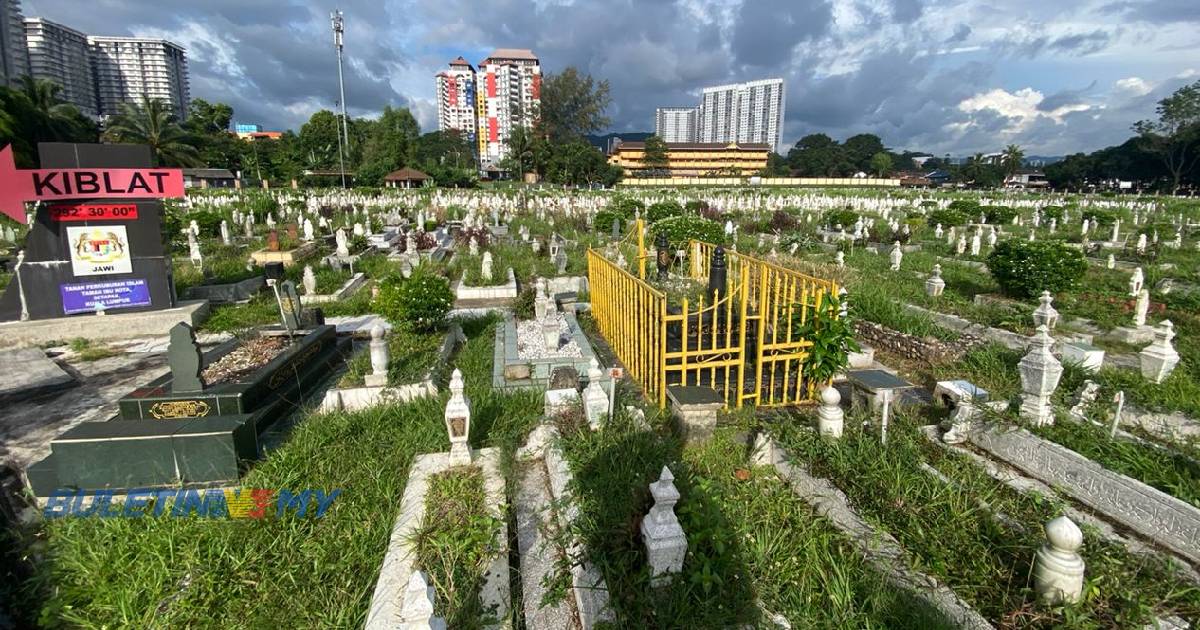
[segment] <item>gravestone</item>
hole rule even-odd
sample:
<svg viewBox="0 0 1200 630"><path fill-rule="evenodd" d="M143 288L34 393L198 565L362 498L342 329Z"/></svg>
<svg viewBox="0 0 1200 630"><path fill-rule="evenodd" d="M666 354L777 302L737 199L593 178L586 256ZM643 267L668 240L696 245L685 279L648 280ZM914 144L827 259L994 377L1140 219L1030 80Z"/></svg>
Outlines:
<svg viewBox="0 0 1200 630"><path fill-rule="evenodd" d="M554 368L551 373L549 383L547 388L551 390L566 389L577 389L579 381L579 373L574 367L570 366L561 365Z"/></svg>
<svg viewBox="0 0 1200 630"><path fill-rule="evenodd" d="M301 326L301 303L293 281L288 280L280 283L280 304L281 314L285 327L289 330L298 330Z"/></svg>
<svg viewBox="0 0 1200 630"><path fill-rule="evenodd" d="M201 376L202 353L196 341L194 331L190 325L180 322L170 329L168 351L168 362L172 376L171 387L173 393L182 393L203 391L206 386Z"/></svg>

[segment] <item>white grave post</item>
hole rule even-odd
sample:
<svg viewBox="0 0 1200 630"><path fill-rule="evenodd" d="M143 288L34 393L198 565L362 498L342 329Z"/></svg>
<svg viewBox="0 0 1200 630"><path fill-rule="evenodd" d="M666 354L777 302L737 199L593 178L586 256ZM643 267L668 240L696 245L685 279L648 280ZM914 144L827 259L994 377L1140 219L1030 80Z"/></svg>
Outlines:
<svg viewBox="0 0 1200 630"><path fill-rule="evenodd" d="M1034 568L1034 585L1040 599L1049 604L1072 603L1077 602L1081 597L1084 580L1085 564L1078 552L1083 542L1082 532L1075 523L1065 516L1060 516L1047 523L1044 528L1048 542L1037 551Z"/></svg>
<svg viewBox="0 0 1200 630"><path fill-rule="evenodd" d="M1056 309L1052 306L1053 298L1049 291L1043 291L1039 300L1040 304L1035 310L1032 315L1035 326L1046 326L1049 330L1053 330L1056 326L1059 318L1059 314Z"/></svg>
<svg viewBox="0 0 1200 630"><path fill-rule="evenodd" d="M1131 275L1129 282L1130 297L1136 297L1143 287L1144 281L1144 275L1141 267L1136 267Z"/></svg>
<svg viewBox="0 0 1200 630"><path fill-rule="evenodd" d="M464 384L461 371L456 368L452 374L449 386L451 394L444 413L445 424L449 435L450 445L449 460L451 465L469 465L472 460L472 454L468 443L470 428L470 402L464 393Z"/></svg>
<svg viewBox="0 0 1200 630"><path fill-rule="evenodd" d="M223 245L228 246L232 244L231 235L228 221L223 219L220 224L220 234Z"/></svg>
<svg viewBox="0 0 1200 630"><path fill-rule="evenodd" d="M317 281L311 265L306 264L304 268L302 279L302 284L305 291L305 295L312 295L316 294L317 286Z"/></svg>
<svg viewBox="0 0 1200 630"><path fill-rule="evenodd" d="M600 384L604 372L600 368L597 360L593 357L590 362L588 373L589 382L583 393L583 402L587 421L593 430L600 428L602 421L610 415L609 398Z"/></svg>
<svg viewBox="0 0 1200 630"><path fill-rule="evenodd" d="M1145 326L1149 307L1149 291L1143 287L1138 293L1134 310L1133 323L1135 327L1140 327Z"/></svg>
<svg viewBox="0 0 1200 630"><path fill-rule="evenodd" d="M336 254L338 257L345 258L351 256L348 247L348 238L344 229L345 228L338 228L335 235L336 249Z"/></svg>
<svg viewBox="0 0 1200 630"><path fill-rule="evenodd" d="M660 474L659 480L653 483L649 487L655 502L641 524L641 531L651 569L652 585L659 586L669 582L671 574L680 573L687 550L687 539L674 512L674 506L681 497L673 482L674 477L665 465Z"/></svg>
<svg viewBox="0 0 1200 630"><path fill-rule="evenodd" d="M1171 341L1175 335L1173 323L1168 320L1164 320L1154 329L1154 340L1139 353L1140 370L1144 378L1158 384L1162 383L1171 373L1179 362L1180 358Z"/></svg>
<svg viewBox="0 0 1200 630"><path fill-rule="evenodd" d="M1019 362L1019 367L1022 390L1020 416L1036 426L1052 425L1054 421L1054 414L1050 399L1052 394L1057 387L1063 371L1063 366L1052 354L1051 349L1054 342L1046 326L1042 325L1037 327L1037 333L1032 337L1029 351Z"/></svg>
<svg viewBox="0 0 1200 630"><path fill-rule="evenodd" d="M903 257L903 253L901 249L899 241L895 241L890 253L891 269L893 271L899 271L900 269Z"/></svg>
<svg viewBox="0 0 1200 630"><path fill-rule="evenodd" d="M820 435L838 439L843 435L844 421L844 413L840 406L841 396L835 387L829 385L822 389L820 396L821 403L818 412L818 430Z"/></svg>
<svg viewBox="0 0 1200 630"><path fill-rule="evenodd" d="M1114 269L1116 266L1116 262L1114 254L1110 253L1107 258L1106 265L1106 269Z"/></svg>
<svg viewBox="0 0 1200 630"><path fill-rule="evenodd" d="M364 376L364 384L368 387L385 387L388 382L389 347L385 337L386 333L382 325L377 323L370 331L371 338L369 349L372 373Z"/></svg>
<svg viewBox="0 0 1200 630"><path fill-rule="evenodd" d="M397 627L400 630L447 630L447 625L444 618L434 616L435 592L434 587L428 585L426 575L420 571L414 571L405 590L401 604L399 623Z"/></svg>
<svg viewBox="0 0 1200 630"><path fill-rule="evenodd" d="M925 282L925 291L928 296L933 297L937 297L943 294L945 286L945 282L941 276L942 272L940 264L934 264L931 275Z"/></svg>

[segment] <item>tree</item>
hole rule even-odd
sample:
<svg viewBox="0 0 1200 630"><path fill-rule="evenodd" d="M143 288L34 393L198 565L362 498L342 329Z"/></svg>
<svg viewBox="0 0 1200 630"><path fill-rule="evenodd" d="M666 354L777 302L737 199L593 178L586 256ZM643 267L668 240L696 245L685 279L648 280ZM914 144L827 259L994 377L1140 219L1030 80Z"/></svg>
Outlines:
<svg viewBox="0 0 1200 630"><path fill-rule="evenodd" d="M306 166L310 170L324 170L335 169L340 166L338 157L339 137L341 133L339 117L335 116L333 112L324 109L316 112L301 127L298 138L299 142L299 147L302 152ZM351 164L345 164L347 171L351 168Z"/></svg>
<svg viewBox="0 0 1200 630"><path fill-rule="evenodd" d="M16 165L23 167L36 166L36 147L39 142L55 141L76 142L96 142L98 134L95 123L61 98L61 87L56 83L42 79L34 80L25 75L16 89L0 85L0 145L7 144L12 146Z"/></svg>
<svg viewBox="0 0 1200 630"><path fill-rule="evenodd" d="M379 119L361 127L365 141L358 144L363 148L355 183L361 185L381 185L384 175L415 162L416 140L420 136L419 125L408 109L386 106Z"/></svg>
<svg viewBox="0 0 1200 630"><path fill-rule="evenodd" d="M642 164L645 169L652 171L659 171L668 169L669 165L668 152L668 146L658 135L651 135L644 141L644 148Z"/></svg>
<svg viewBox="0 0 1200 630"><path fill-rule="evenodd" d="M1191 170L1200 154L1200 146L1195 146L1200 135L1200 80L1177 90L1170 96L1160 100L1156 109L1158 120L1143 120L1133 124L1133 130L1141 137L1146 148L1160 157L1171 178L1172 194L1177 193L1184 174Z"/></svg>
<svg viewBox="0 0 1200 630"><path fill-rule="evenodd" d="M886 150L880 138L873 134L857 134L846 139L842 146L842 153L845 160L849 162L853 171L871 171L871 162L874 155Z"/></svg>
<svg viewBox="0 0 1200 630"><path fill-rule="evenodd" d="M169 106L160 100L143 97L141 104L122 103L118 113L111 118L104 136L106 141L149 145L156 165L183 166L195 166L201 163L197 150L192 141L177 121Z"/></svg>
<svg viewBox="0 0 1200 630"><path fill-rule="evenodd" d="M1092 166L1092 162L1088 156L1082 153L1065 156L1061 161L1048 165L1045 169L1045 174L1050 186L1056 189L1082 189L1088 179L1088 173Z"/></svg>
<svg viewBox="0 0 1200 630"><path fill-rule="evenodd" d="M205 134L213 135L218 134L229 135L229 129L233 116L233 110L230 105L223 103L211 103L203 99L198 98L190 101L188 108L188 117L182 126L189 132L196 135Z"/></svg>
<svg viewBox="0 0 1200 630"><path fill-rule="evenodd" d="M519 125L512 128L506 141L507 155L498 166L504 170L519 176L529 173L538 172L539 158L545 158L539 155L538 137L534 130L528 127Z"/></svg>
<svg viewBox="0 0 1200 630"><path fill-rule="evenodd" d="M891 171L893 162L891 157L887 152L881 151L876 153L871 157L869 165L871 171L881 178Z"/></svg>
<svg viewBox="0 0 1200 630"><path fill-rule="evenodd" d="M852 168L845 159L840 145L826 134L820 133L806 136L797 141L787 155L788 165L801 176L818 177L823 177L840 175Z"/></svg>
<svg viewBox="0 0 1200 630"><path fill-rule="evenodd" d="M779 154L772 151L768 156L767 166L758 175L765 177L787 177L791 175L791 170L786 159Z"/></svg>
<svg viewBox="0 0 1200 630"><path fill-rule="evenodd" d="M611 102L610 87L607 80L594 81L590 75L579 72L574 66L569 66L560 73L546 76L542 82L540 96L540 105L537 116L541 124L540 128L554 143L566 142L607 128L612 121L604 114Z"/></svg>
<svg viewBox="0 0 1200 630"><path fill-rule="evenodd" d="M1024 153L1018 145L1012 144L1008 144L1001 155L1001 164L1004 170L1006 176L1012 177L1023 167Z"/></svg>
<svg viewBox="0 0 1200 630"><path fill-rule="evenodd" d="M582 185L601 184L605 186L612 186L621 178L621 168L608 164L604 154L586 141L579 139L556 148L547 165L547 179L554 183L569 185Z"/></svg>

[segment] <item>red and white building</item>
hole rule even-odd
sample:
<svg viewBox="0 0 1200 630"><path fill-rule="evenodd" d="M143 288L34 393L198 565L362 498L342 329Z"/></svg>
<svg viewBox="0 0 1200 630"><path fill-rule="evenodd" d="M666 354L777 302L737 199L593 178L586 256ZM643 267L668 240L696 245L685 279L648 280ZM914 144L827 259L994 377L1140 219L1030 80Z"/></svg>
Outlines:
<svg viewBox="0 0 1200 630"><path fill-rule="evenodd" d="M529 127L533 125L540 102L541 78L540 61L530 49L501 49L495 50L474 69L461 57L450 64L450 70L437 74L437 91L439 110L439 130L457 129L464 132L475 142L482 167L494 166L507 155L507 143L513 129L519 126ZM465 106L468 102L474 106L469 112Z"/></svg>

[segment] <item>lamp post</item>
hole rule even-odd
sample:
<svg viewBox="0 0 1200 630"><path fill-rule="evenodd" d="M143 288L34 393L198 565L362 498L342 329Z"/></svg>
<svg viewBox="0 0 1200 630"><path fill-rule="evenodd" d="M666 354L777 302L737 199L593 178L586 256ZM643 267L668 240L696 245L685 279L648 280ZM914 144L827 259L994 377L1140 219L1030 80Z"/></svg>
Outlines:
<svg viewBox="0 0 1200 630"><path fill-rule="evenodd" d="M343 188L346 188L344 156L349 153L348 125L347 120L342 63L343 51L344 24L343 15L340 10L336 10L331 13L331 25L334 37L335 50L337 54L339 91L340 97L339 104L341 112L341 129L339 135L339 161Z"/></svg>

